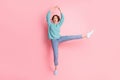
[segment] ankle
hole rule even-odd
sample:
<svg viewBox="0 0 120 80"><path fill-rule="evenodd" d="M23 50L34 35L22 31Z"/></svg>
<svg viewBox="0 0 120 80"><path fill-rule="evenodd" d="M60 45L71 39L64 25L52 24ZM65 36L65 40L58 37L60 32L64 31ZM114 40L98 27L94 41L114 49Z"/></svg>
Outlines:
<svg viewBox="0 0 120 80"><path fill-rule="evenodd" d="M55 70L57 70L57 66L55 66Z"/></svg>
<svg viewBox="0 0 120 80"><path fill-rule="evenodd" d="M83 40L85 38L87 38L87 35L82 35Z"/></svg>

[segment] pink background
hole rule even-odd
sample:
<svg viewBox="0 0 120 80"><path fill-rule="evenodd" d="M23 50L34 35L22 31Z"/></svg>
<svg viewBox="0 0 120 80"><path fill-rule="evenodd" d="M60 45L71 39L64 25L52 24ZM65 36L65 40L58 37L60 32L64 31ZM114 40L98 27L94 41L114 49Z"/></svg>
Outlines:
<svg viewBox="0 0 120 80"><path fill-rule="evenodd" d="M120 1L118 0L0 0L0 80L120 80L120 31ZM65 20L63 25L61 28L61 35L68 35L85 33L89 31L93 28L95 31L93 35L90 39L78 40L70 41L60 44L59 49L59 66L58 68L59 74L55 77L52 72L53 70L53 56L52 51L51 44L47 37L47 31L46 14L49 9L56 5L60 6L65 16Z"/></svg>

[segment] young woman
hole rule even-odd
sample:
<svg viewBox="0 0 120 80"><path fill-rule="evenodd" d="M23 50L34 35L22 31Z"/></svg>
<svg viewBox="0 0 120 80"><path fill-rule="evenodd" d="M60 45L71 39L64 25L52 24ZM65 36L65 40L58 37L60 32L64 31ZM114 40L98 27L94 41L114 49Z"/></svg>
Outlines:
<svg viewBox="0 0 120 80"><path fill-rule="evenodd" d="M58 47L59 43L71 40L80 39L87 38L91 38L89 37L93 34L93 30L83 35L84 34L76 35L62 36L60 34L60 28L62 25L64 21L64 16L59 7L58 8L57 6L53 8L49 11L48 12L46 18L48 25L48 37L51 41L54 54L54 63L55 67L54 74L55 75L59 72L57 71L58 61ZM61 18L57 15L53 15L51 20L50 17L52 10L56 9L56 8L60 11L61 17Z"/></svg>

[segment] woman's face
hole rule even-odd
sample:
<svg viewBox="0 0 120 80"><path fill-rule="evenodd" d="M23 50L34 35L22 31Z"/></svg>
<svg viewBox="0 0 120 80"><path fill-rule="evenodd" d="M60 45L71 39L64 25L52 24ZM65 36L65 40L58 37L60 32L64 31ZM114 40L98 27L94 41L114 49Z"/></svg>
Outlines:
<svg viewBox="0 0 120 80"><path fill-rule="evenodd" d="M53 22L56 23L58 22L58 17L56 16L53 17Z"/></svg>

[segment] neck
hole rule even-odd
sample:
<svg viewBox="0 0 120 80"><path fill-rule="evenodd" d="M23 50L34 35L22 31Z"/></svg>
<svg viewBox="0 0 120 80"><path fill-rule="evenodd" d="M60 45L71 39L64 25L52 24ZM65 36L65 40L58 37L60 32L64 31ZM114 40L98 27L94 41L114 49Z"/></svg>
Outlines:
<svg viewBox="0 0 120 80"><path fill-rule="evenodd" d="M59 22L54 22L54 24L57 24Z"/></svg>

